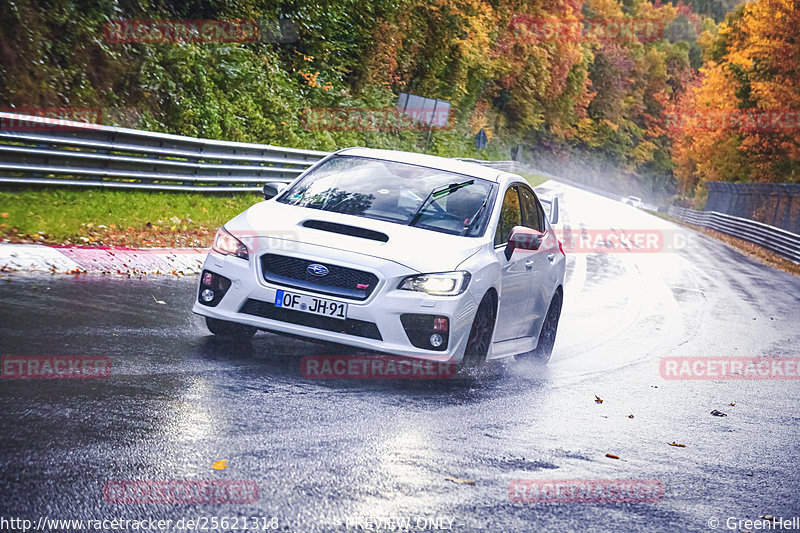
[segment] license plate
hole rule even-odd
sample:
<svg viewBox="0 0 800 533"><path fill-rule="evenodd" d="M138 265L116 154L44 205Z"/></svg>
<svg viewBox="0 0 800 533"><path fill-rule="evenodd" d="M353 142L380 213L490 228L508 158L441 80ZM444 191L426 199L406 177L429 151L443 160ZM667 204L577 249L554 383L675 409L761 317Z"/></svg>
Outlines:
<svg viewBox="0 0 800 533"><path fill-rule="evenodd" d="M330 317L345 320L347 317L347 304L325 299L287 292L283 290L278 290L276 294L274 305L277 307L281 307L322 316Z"/></svg>

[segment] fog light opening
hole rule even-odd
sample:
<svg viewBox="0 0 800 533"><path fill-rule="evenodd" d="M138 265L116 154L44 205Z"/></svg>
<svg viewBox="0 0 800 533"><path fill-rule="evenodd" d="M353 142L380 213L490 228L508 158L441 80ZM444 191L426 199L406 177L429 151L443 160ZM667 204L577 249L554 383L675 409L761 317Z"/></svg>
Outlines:
<svg viewBox="0 0 800 533"><path fill-rule="evenodd" d="M214 300L215 295L213 290L207 288L202 290L201 294L201 298L206 302L210 302Z"/></svg>
<svg viewBox="0 0 800 533"><path fill-rule="evenodd" d="M431 335L429 341L431 345L435 348L436 348L442 345L443 341L443 339L441 335L435 333Z"/></svg>

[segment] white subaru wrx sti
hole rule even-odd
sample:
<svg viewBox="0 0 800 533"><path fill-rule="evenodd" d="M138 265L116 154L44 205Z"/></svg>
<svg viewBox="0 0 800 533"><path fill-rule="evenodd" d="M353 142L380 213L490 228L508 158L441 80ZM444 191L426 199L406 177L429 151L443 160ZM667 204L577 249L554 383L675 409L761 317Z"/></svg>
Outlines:
<svg viewBox="0 0 800 533"><path fill-rule="evenodd" d="M492 359L523 354L546 362L553 349L563 298L565 256L539 199L523 178L476 164L432 156L352 147L327 156L289 184L266 184L265 198L224 225L216 234L212 250L205 261L193 311L204 316L212 334L249 339L258 329L310 338L398 355L473 365ZM557 223L558 203L551 204L553 223Z"/></svg>

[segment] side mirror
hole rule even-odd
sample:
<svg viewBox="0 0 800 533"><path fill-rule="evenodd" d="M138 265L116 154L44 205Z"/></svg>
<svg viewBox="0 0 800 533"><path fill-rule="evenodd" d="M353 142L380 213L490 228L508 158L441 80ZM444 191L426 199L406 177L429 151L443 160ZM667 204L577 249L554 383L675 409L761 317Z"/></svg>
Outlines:
<svg viewBox="0 0 800 533"><path fill-rule="evenodd" d="M557 224L559 217L559 206L558 197L554 196L551 200L541 199L540 200L542 204L546 204L550 206L550 217L549 215L550 224L554 225Z"/></svg>
<svg viewBox="0 0 800 533"><path fill-rule="evenodd" d="M283 190L287 188L287 184L283 182L266 182L263 187L262 192L265 200L272 198L280 194Z"/></svg>
<svg viewBox="0 0 800 533"><path fill-rule="evenodd" d="M559 217L559 208L558 197L553 197L551 208L550 223L554 225L558 223Z"/></svg>
<svg viewBox="0 0 800 533"><path fill-rule="evenodd" d="M519 249L528 250L538 250L542 243L543 234L533 229L522 226L515 226L512 230L504 253L507 260L510 260L515 250Z"/></svg>

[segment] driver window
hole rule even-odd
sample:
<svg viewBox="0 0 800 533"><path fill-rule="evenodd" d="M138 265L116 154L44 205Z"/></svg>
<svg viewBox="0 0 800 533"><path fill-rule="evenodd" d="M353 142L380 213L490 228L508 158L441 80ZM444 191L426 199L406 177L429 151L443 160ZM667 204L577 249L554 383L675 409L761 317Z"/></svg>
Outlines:
<svg viewBox="0 0 800 533"><path fill-rule="evenodd" d="M510 187L505 194L495 236L495 245L501 245L506 243L513 227L522 225L522 217L519 198L516 187Z"/></svg>
<svg viewBox="0 0 800 533"><path fill-rule="evenodd" d="M544 232L545 230L543 210L534 195L532 191L521 185L519 188L524 215L524 226L534 229L540 232Z"/></svg>

